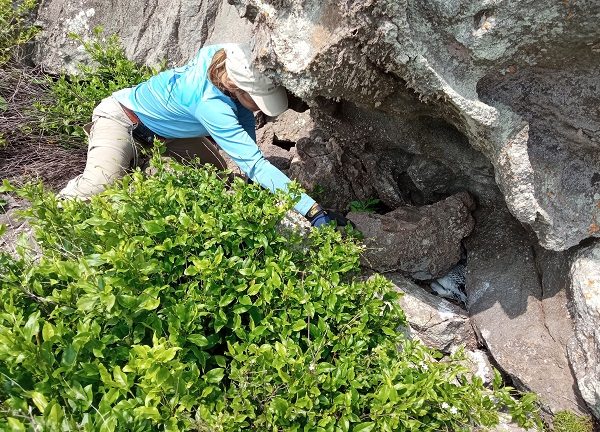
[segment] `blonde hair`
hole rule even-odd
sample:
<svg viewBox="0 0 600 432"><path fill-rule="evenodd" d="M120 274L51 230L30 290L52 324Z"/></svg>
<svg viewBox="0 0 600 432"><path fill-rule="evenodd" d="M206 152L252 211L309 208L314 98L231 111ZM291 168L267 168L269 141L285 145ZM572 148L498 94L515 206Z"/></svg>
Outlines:
<svg viewBox="0 0 600 432"><path fill-rule="evenodd" d="M219 49L214 55L211 61L211 63L208 69L208 77L211 82L222 91L230 93L234 92L239 89L228 77L225 65L226 61L226 53L224 49Z"/></svg>

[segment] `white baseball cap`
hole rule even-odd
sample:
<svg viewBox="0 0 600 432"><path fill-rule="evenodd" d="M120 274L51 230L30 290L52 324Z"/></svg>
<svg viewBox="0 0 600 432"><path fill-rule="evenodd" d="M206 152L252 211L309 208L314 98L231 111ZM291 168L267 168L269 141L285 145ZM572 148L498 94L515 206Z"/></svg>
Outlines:
<svg viewBox="0 0 600 432"><path fill-rule="evenodd" d="M279 86L251 65L251 52L249 44L228 44L225 49L226 53L226 60L225 64L228 77L242 90L246 91L251 97L262 112L269 116L277 116L284 112L288 106L287 95L284 86Z"/></svg>

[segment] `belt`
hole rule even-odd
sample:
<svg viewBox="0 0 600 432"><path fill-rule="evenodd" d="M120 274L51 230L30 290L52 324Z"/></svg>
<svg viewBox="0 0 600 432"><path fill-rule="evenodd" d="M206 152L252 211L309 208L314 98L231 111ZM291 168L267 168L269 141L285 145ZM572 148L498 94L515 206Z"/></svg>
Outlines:
<svg viewBox="0 0 600 432"><path fill-rule="evenodd" d="M134 126L140 123L141 123L136 113L123 105L119 103L119 104L124 112L127 116L132 122Z"/></svg>
<svg viewBox="0 0 600 432"><path fill-rule="evenodd" d="M135 112L130 109L119 103L123 111L131 121L133 124L133 129L132 134L135 139L149 145L152 145L155 139L164 142L165 138L159 136L143 124Z"/></svg>

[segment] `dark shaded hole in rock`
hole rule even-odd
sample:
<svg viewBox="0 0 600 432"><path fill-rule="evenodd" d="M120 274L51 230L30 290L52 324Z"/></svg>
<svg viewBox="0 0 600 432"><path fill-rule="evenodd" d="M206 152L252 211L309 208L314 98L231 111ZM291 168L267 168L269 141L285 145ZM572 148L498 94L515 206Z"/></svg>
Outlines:
<svg viewBox="0 0 600 432"><path fill-rule="evenodd" d="M335 100L321 96L315 97L316 107L321 111L331 116L336 117L340 115L342 110L342 102L338 100Z"/></svg>
<svg viewBox="0 0 600 432"><path fill-rule="evenodd" d="M404 205L426 205L425 199L423 194L417 187L412 180L410 176L407 172L403 172L396 176L396 181L400 191L401 191L403 200L405 201Z"/></svg>
<svg viewBox="0 0 600 432"><path fill-rule="evenodd" d="M389 206L388 206L380 200L379 201L379 202L373 205L374 212L380 214L385 214L390 212L394 209Z"/></svg>
<svg viewBox="0 0 600 432"><path fill-rule="evenodd" d="M344 215L351 211L366 211L380 215L384 215L394 210L394 208L387 205L377 198L372 198L374 199L363 201L358 200L349 203L343 211L341 211ZM367 210L363 210L366 205Z"/></svg>
<svg viewBox="0 0 600 432"><path fill-rule="evenodd" d="M240 13L241 12L238 12L240 17L248 19L250 22L254 23L259 11L258 7L251 5L246 5L244 11Z"/></svg>
<svg viewBox="0 0 600 432"><path fill-rule="evenodd" d="M288 108L298 113L302 113L306 111L310 108L308 104L302 99L286 89L286 92L288 100Z"/></svg>
<svg viewBox="0 0 600 432"><path fill-rule="evenodd" d="M286 150L288 151L295 147L296 143L293 141L286 140L280 139L275 136L273 140L273 145Z"/></svg>
<svg viewBox="0 0 600 432"><path fill-rule="evenodd" d="M577 246L572 247L570 250L582 249L587 248L593 245L597 242L598 238L594 237L589 237L580 241L577 245Z"/></svg>

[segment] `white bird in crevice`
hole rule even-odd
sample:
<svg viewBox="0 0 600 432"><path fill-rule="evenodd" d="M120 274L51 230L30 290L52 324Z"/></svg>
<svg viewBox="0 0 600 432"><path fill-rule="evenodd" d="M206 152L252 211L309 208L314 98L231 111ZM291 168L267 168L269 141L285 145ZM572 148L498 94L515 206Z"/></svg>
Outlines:
<svg viewBox="0 0 600 432"><path fill-rule="evenodd" d="M466 305L467 299L466 295L464 291L466 279L466 264L461 261L453 267L447 274L431 282L431 289L438 295L445 298L455 300L460 302L464 305Z"/></svg>

